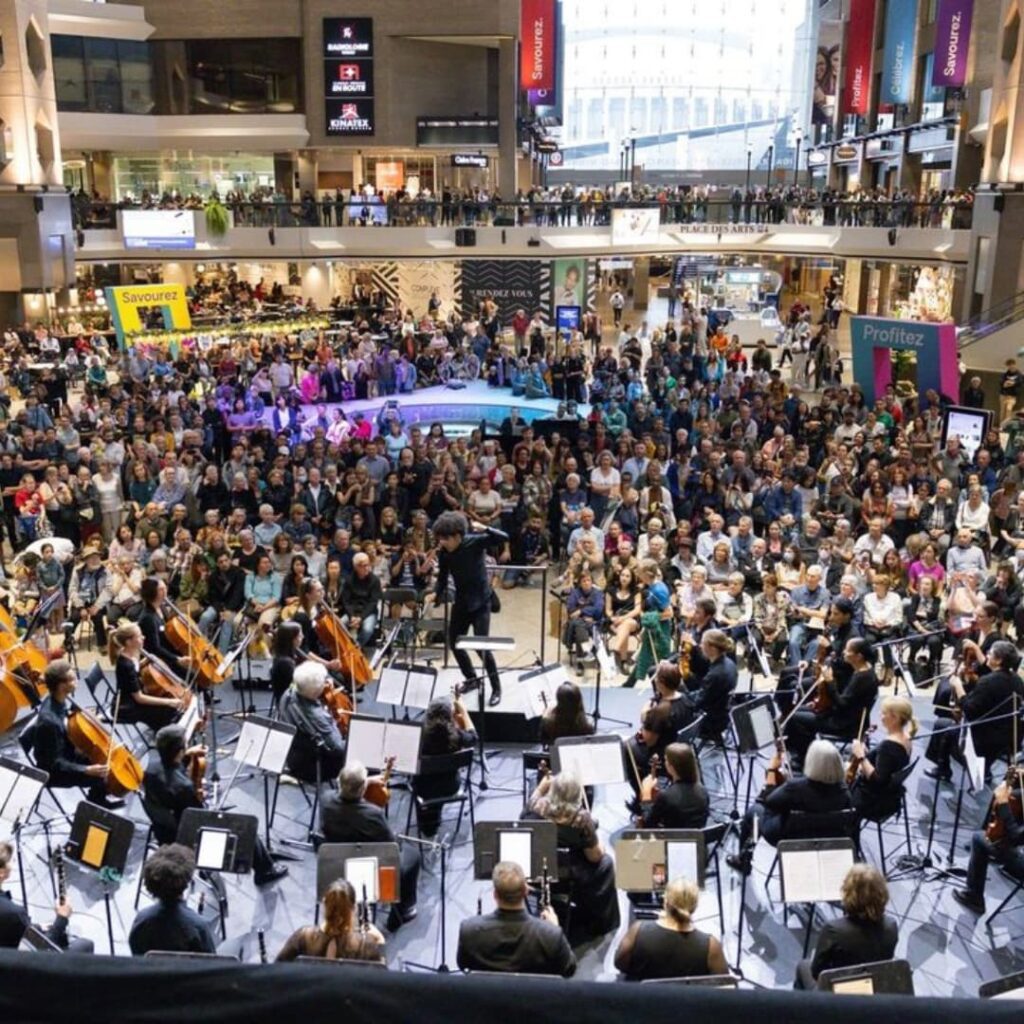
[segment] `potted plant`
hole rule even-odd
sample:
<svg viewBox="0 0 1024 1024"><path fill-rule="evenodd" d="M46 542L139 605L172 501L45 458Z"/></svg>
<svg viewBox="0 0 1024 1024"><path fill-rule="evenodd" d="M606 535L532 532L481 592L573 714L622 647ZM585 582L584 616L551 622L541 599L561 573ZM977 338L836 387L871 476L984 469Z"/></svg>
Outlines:
<svg viewBox="0 0 1024 1024"><path fill-rule="evenodd" d="M206 226L208 235L215 238L220 238L224 236L230 226L230 219L228 209L217 199L209 199L204 208Z"/></svg>

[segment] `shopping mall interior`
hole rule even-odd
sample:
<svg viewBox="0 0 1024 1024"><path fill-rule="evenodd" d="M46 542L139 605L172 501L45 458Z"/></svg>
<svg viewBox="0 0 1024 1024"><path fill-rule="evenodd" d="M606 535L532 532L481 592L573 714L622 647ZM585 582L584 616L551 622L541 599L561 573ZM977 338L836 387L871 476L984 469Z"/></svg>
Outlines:
<svg viewBox="0 0 1024 1024"><path fill-rule="evenodd" d="M10 1020L252 1020L325 1011L337 999L365 1019L479 1019L516 1001L549 1019L767 1012L798 1022L840 993L840 1014L1001 1019L1024 994L1024 137L1022 0L456 0L450 1L0 0L0 965L0 1002Z"/></svg>

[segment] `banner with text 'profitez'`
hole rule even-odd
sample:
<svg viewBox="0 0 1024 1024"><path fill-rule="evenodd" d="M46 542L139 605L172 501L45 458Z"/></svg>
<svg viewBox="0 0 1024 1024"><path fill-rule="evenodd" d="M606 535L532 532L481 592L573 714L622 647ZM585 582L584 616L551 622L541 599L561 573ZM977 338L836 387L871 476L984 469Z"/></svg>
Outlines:
<svg viewBox="0 0 1024 1024"><path fill-rule="evenodd" d="M852 0L847 35L844 87L845 91L844 114L864 117L869 112L872 77L876 0Z"/></svg>
<svg viewBox="0 0 1024 1024"><path fill-rule="evenodd" d="M932 68L931 85L938 87L962 88L966 82L968 53L974 4L973 0L940 0L936 21L935 58Z"/></svg>

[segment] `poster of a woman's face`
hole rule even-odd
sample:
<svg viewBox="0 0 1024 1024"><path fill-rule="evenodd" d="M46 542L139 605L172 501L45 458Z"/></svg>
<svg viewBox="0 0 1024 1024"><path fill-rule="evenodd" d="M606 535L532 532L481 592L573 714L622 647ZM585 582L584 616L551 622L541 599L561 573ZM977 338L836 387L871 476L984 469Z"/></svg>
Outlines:
<svg viewBox="0 0 1024 1024"><path fill-rule="evenodd" d="M556 260L553 277L555 282L555 307L562 306L574 306L583 308L585 304L584 287L585 276L583 260Z"/></svg>

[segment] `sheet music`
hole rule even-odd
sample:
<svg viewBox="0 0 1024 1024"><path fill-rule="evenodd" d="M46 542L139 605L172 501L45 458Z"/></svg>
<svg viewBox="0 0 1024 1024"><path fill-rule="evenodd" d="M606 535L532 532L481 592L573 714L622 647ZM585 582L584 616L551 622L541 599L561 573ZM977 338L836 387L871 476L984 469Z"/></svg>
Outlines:
<svg viewBox="0 0 1024 1024"><path fill-rule="evenodd" d="M378 703L392 705L402 705L405 699L406 677L406 671L393 666L389 666L382 669L376 698Z"/></svg>
<svg viewBox="0 0 1024 1024"><path fill-rule="evenodd" d="M350 721L346 758L346 762L359 761L369 770L377 770L382 768L384 763L383 747L386 724L384 720L363 718L358 716L353 716Z"/></svg>
<svg viewBox="0 0 1024 1024"><path fill-rule="evenodd" d="M759 704L751 709L749 717L755 740L758 749L774 744L776 736L774 719L769 704Z"/></svg>
<svg viewBox="0 0 1024 1024"><path fill-rule="evenodd" d="M583 785L598 785L625 782L621 751L621 740L617 737L600 737L611 742L593 742L558 744L560 771L575 775Z"/></svg>
<svg viewBox="0 0 1024 1024"><path fill-rule="evenodd" d="M873 979L869 976L866 977L856 978L833 982L832 986L832 990L834 994L855 995L874 995Z"/></svg>
<svg viewBox="0 0 1024 1024"><path fill-rule="evenodd" d="M186 744L190 741L192 736L199 724L201 718L200 705L200 700L194 697L189 706L180 719L178 724L184 729Z"/></svg>
<svg viewBox="0 0 1024 1024"><path fill-rule="evenodd" d="M566 674L560 665L542 671L520 676L520 681L527 698L527 706L524 712L529 719L541 718L555 703L557 689L566 679Z"/></svg>
<svg viewBox="0 0 1024 1024"><path fill-rule="evenodd" d="M376 767L381 769L388 757L395 757L394 770L401 773L414 774L418 771L420 744L422 736L422 726L399 723L386 723L382 743L382 760Z"/></svg>
<svg viewBox="0 0 1024 1024"><path fill-rule="evenodd" d="M854 862L854 852L849 848L798 851L788 850L782 852L780 859L783 881L785 903L812 902L834 902L840 899L843 880Z"/></svg>
<svg viewBox="0 0 1024 1024"><path fill-rule="evenodd" d="M436 672L432 669L418 668L411 668L408 674L408 680L405 691L404 702L406 707L421 709L426 709L434 698L434 694L437 678Z"/></svg>
<svg viewBox="0 0 1024 1024"><path fill-rule="evenodd" d="M970 729L966 733L964 748L965 769L972 789L977 791L984 788L984 760L977 754Z"/></svg>
<svg viewBox="0 0 1024 1024"><path fill-rule="evenodd" d="M345 879L353 885L357 901L362 901L364 888L367 902L376 903L379 899L378 876L378 857L354 857L345 861Z"/></svg>
<svg viewBox="0 0 1024 1024"><path fill-rule="evenodd" d="M272 774L281 774L284 770L285 766L294 738L294 734L283 730L269 729L266 741L260 760L259 767Z"/></svg>
<svg viewBox="0 0 1024 1024"><path fill-rule="evenodd" d="M610 679L615 679L617 675L614 658L609 651L603 638L599 638L596 647L596 655L599 667L602 673Z"/></svg>
<svg viewBox="0 0 1024 1024"><path fill-rule="evenodd" d="M259 768L264 746L267 740L265 728L250 720L245 720L239 734L234 756L235 760L254 768Z"/></svg>
<svg viewBox="0 0 1024 1024"><path fill-rule="evenodd" d="M698 883L700 875L698 861L698 843L689 841L666 841L666 854L668 881L671 882L681 877Z"/></svg>
<svg viewBox="0 0 1024 1024"><path fill-rule="evenodd" d="M27 775L9 772L5 776L5 781L11 781L10 788L4 799L0 819L13 823L18 821L24 823L37 800L43 787L43 783Z"/></svg>

